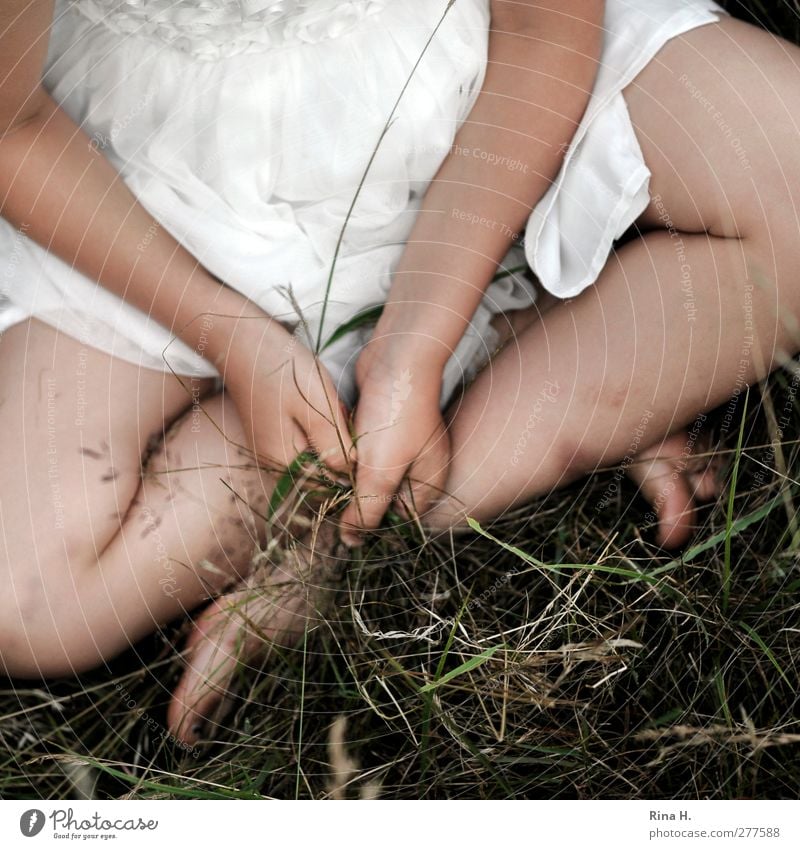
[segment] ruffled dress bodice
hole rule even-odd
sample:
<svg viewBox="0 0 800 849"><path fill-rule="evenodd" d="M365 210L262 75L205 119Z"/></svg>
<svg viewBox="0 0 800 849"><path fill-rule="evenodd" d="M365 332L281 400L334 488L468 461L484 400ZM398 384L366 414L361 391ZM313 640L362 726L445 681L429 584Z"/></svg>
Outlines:
<svg viewBox="0 0 800 849"><path fill-rule="evenodd" d="M92 21L101 23L118 33L152 37L201 59L214 60L245 53L261 52L271 48L300 43L315 43L337 37L351 30L367 17L379 12L392 0L243 0L73 0L73 6Z"/></svg>

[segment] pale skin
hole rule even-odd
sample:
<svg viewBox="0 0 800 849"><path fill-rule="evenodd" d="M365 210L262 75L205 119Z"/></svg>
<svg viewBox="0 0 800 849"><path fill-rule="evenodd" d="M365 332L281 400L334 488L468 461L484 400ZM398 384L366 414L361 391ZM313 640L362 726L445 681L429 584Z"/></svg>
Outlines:
<svg viewBox="0 0 800 849"><path fill-rule="evenodd" d="M490 63L484 88L457 141L463 147L482 147L529 163L529 181L451 154L436 177L395 279L386 311L358 364L357 447L330 380L301 345L286 349L289 333L231 289L223 288L160 228L144 257L134 248L153 223L109 166L39 86L51 4L14 0L0 11L0 195L4 217L196 346L202 313L241 317L215 321L206 351L227 381L224 395L202 383L204 416L192 415L191 398L173 375L135 368L32 320L13 327L1 339L0 467L5 477L0 512L4 546L0 654L7 674L24 677L61 675L94 667L144 635L244 580L255 546L263 542L263 513L276 478L271 472L254 470L248 445L277 469L311 445L335 472L355 474L357 498L341 517L347 542L376 525L406 475L413 481L414 505L432 532L459 528L466 514L484 520L624 456L645 409L653 412L632 474L659 512L659 542L672 548L685 542L691 531L695 496L713 492L710 476L681 470L682 427L796 354L800 311L798 217L800 167L795 116L800 115L800 50L735 20L702 27L670 42L624 93L652 179L653 203L638 222L644 233L611 258L597 283L573 301L554 303L544 315L514 315L512 339L443 416L438 407L440 369L463 331L508 244L559 169L560 154L585 109L601 46L602 4L592 1L494 3ZM249 638L234 651L242 621L227 612L248 595L241 588L212 602L197 619L188 643L187 668L167 715L173 732L189 743L198 738L236 662L264 641ZM294 640L317 608L318 596L289 561L268 580L287 588L248 605L266 639ZM683 74L735 125L750 168L679 79ZM698 311L689 322L672 235L664 228L663 209L683 239ZM523 462L511 463L534 398L548 381L559 390L526 441ZM391 388L405 369L413 375L413 391L390 428L386 426ZM504 228L481 228L428 212L477 208ZM79 360L88 404L79 426L73 411ZM58 492L47 458L56 446ZM537 95L520 98L520 79Z"/></svg>

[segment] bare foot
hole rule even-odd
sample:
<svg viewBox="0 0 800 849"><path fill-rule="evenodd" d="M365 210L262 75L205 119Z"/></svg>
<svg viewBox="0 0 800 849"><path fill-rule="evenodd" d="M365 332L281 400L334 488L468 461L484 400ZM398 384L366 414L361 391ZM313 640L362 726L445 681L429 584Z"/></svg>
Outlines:
<svg viewBox="0 0 800 849"><path fill-rule="evenodd" d="M696 502L712 500L719 495L721 489L717 478L718 464L713 457L708 456L709 448L708 438L701 434L693 439L686 431L666 438L663 442L637 454L634 462L626 470L630 478L639 485L641 493L650 504L658 520L657 543L664 548L671 549L680 547L688 541L694 529Z"/></svg>
<svg viewBox="0 0 800 849"><path fill-rule="evenodd" d="M169 730L179 740L191 746L204 736L211 719L221 719L221 708L239 664L264 658L274 646L291 647L301 641L306 629L313 629L321 620L320 610L329 595L327 591L334 570L327 533L323 544L322 534L279 554L267 563L254 568L244 587L214 599L197 617L187 640L186 668L172 696L167 715Z"/></svg>

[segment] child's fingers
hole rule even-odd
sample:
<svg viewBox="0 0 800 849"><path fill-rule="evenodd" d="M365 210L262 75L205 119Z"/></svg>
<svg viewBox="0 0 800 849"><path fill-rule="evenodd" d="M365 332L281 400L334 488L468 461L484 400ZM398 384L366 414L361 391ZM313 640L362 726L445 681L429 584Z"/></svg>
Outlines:
<svg viewBox="0 0 800 849"><path fill-rule="evenodd" d="M332 418L333 425L319 416L311 423L307 432L308 440L325 466L336 472L343 473L349 472L356 460L356 450L349 431L347 414L343 406L336 404Z"/></svg>
<svg viewBox="0 0 800 849"><path fill-rule="evenodd" d="M317 364L294 406L294 415L299 425L303 430L311 446L325 465L335 472L344 473L348 472L355 461L355 450L350 431L348 413L323 365Z"/></svg>
<svg viewBox="0 0 800 849"><path fill-rule="evenodd" d="M255 420L247 422L248 439L251 443L257 461L261 468L279 473L291 465L298 455L310 450L309 442L304 429L289 415L277 421L268 419Z"/></svg>
<svg viewBox="0 0 800 849"><path fill-rule="evenodd" d="M259 454L273 458L279 471L291 466L299 455L308 452L311 448L306 433L298 423L293 420L284 425L278 444L265 446L266 450L262 453L259 448Z"/></svg>
<svg viewBox="0 0 800 849"><path fill-rule="evenodd" d="M421 516L443 495L448 473L449 453L449 447L442 446L440 451L437 446L437 450L429 450L424 454L412 465L408 478L408 483L400 490L403 497L398 506L397 511L402 515Z"/></svg>
<svg viewBox="0 0 800 849"><path fill-rule="evenodd" d="M362 457L357 468L355 492L352 500L343 513L341 520L341 536L345 544L353 546L360 544L360 532L374 530L379 526L387 509L395 498L398 489L407 469L406 464L392 464L372 465Z"/></svg>

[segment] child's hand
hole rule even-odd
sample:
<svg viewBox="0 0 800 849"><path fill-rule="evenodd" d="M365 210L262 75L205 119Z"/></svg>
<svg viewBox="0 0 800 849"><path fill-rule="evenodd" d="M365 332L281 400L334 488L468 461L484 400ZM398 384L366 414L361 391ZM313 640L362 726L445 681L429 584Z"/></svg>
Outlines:
<svg viewBox="0 0 800 849"><path fill-rule="evenodd" d="M444 489L450 457L449 439L440 409L441 374L406 344L375 338L363 351L357 364L356 378L360 393L355 418L358 458L354 498L341 517L342 538L347 544L356 545L360 542L359 531L377 529L387 509L419 516ZM400 490L407 475L409 483Z"/></svg>
<svg viewBox="0 0 800 849"><path fill-rule="evenodd" d="M243 321L234 336L224 362L224 378L226 389L233 399L258 460L269 468L279 470L290 465L300 453L313 449L327 468L345 474L356 457L348 426L348 412L339 398L328 371L299 340L275 320L266 325L259 321Z"/></svg>

